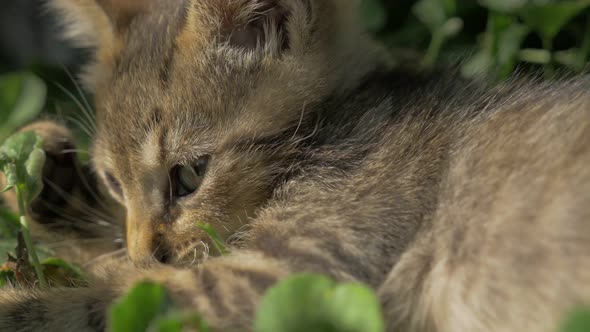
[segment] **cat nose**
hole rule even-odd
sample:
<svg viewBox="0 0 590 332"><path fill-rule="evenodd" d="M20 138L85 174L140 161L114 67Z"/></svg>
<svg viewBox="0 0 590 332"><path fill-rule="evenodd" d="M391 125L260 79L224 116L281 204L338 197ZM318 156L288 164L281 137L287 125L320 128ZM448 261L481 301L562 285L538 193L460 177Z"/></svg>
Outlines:
<svg viewBox="0 0 590 332"><path fill-rule="evenodd" d="M157 262L167 264L171 262L172 255L162 236L155 231L149 224L139 222L134 218L128 218L127 223L127 245L128 255L135 264L142 265L149 265L150 263Z"/></svg>
<svg viewBox="0 0 590 332"><path fill-rule="evenodd" d="M153 251L152 258L160 263L165 264L167 264L171 262L171 254L169 249L164 245L163 241L159 241L155 243L155 250Z"/></svg>

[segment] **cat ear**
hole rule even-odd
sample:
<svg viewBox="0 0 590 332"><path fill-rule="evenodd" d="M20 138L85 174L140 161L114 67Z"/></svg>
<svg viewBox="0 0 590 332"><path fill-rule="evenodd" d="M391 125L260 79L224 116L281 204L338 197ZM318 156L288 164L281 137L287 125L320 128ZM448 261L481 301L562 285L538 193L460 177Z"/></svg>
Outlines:
<svg viewBox="0 0 590 332"><path fill-rule="evenodd" d="M60 20L63 24L65 37L74 41L77 45L85 47L90 46L104 46L116 38L116 34L121 33L132 18L136 14L146 5L146 0L48 0L47 4L50 9L58 14Z"/></svg>
<svg viewBox="0 0 590 332"><path fill-rule="evenodd" d="M297 7L307 2L303 0L288 1L282 0L242 0L240 8L229 8L237 11L225 16L222 31L224 40L231 46L248 50L260 49L264 48L280 52L289 48L289 37L287 28L293 14L300 9Z"/></svg>
<svg viewBox="0 0 590 332"><path fill-rule="evenodd" d="M63 29L63 36L77 47L92 48L94 52L94 62L85 69L82 78L84 85L91 90L99 78L94 76L100 73L104 74L104 68L98 69L99 63L107 62L108 58L113 56L120 45L120 38L135 15L145 8L148 0L47 0L47 5L51 13L56 13Z"/></svg>

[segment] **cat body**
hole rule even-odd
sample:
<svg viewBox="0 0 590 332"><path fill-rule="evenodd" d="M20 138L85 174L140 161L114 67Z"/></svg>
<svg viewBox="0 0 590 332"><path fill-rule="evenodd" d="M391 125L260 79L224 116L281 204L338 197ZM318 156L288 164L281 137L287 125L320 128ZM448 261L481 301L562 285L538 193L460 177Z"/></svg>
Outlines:
<svg viewBox="0 0 590 332"><path fill-rule="evenodd" d="M137 281L148 279L166 284L174 300L186 309L198 311L218 331L250 331L256 307L265 291L280 279L299 272L320 273L342 281L360 281L378 290L388 331L553 331L570 309L590 303L590 133L590 82L585 78L549 83L532 83L515 79L492 88L445 73L423 73L394 69L386 53L366 36L356 21L356 1L273 0L125 1L55 0L49 3L68 18L67 35L95 48L97 56L82 78L96 96L97 130L93 148L94 168L100 185L125 207L126 240L130 261L120 260L95 267L96 275L86 288L43 290L3 289L0 293L0 331L95 331L107 328L107 308ZM229 255L201 260L209 239L196 223L208 222L231 244ZM52 151L52 122L32 127L44 136L48 153Z"/></svg>

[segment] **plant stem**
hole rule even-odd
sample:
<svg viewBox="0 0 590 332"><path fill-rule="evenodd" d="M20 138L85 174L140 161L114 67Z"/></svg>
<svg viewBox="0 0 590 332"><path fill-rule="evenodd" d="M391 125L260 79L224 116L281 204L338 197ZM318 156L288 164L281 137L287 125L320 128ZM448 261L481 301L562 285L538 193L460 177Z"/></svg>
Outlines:
<svg viewBox="0 0 590 332"><path fill-rule="evenodd" d="M211 225L209 224L198 223L197 226L206 233L212 242L212 243L220 255L222 256L227 254L227 250L226 250L224 242L219 235Z"/></svg>
<svg viewBox="0 0 590 332"><path fill-rule="evenodd" d="M548 63L544 65L545 79L549 80L553 78L555 74L555 69L553 63L553 42L552 38L544 37L543 40L543 48L549 52L550 56L549 62Z"/></svg>
<svg viewBox="0 0 590 332"><path fill-rule="evenodd" d="M444 44L445 38L443 33L439 31L434 31L432 34L432 38L425 56L424 55L423 64L425 67L429 67L433 66L436 62L438 58L443 44Z"/></svg>
<svg viewBox="0 0 590 332"><path fill-rule="evenodd" d="M583 40L578 56L577 70L581 72L584 68L586 63L586 59L587 59L590 53L590 15L588 15L587 19L587 23Z"/></svg>
<svg viewBox="0 0 590 332"><path fill-rule="evenodd" d="M25 215L24 198L19 186L15 186L16 191L19 210L19 217L21 228L22 233L25 243L29 257L36 272L41 288L47 288L46 280L34 246L31 237L29 230L28 223Z"/></svg>

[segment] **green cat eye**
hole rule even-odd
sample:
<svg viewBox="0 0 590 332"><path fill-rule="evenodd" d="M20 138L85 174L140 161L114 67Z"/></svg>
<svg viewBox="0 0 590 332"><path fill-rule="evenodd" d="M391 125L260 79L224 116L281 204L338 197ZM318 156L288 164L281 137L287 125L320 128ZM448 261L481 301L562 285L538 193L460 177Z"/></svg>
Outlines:
<svg viewBox="0 0 590 332"><path fill-rule="evenodd" d="M207 156L199 159L193 166L181 165L177 166L173 172L173 175L175 184L173 189L175 196L180 197L189 195L195 192L200 186L206 173L209 157Z"/></svg>

